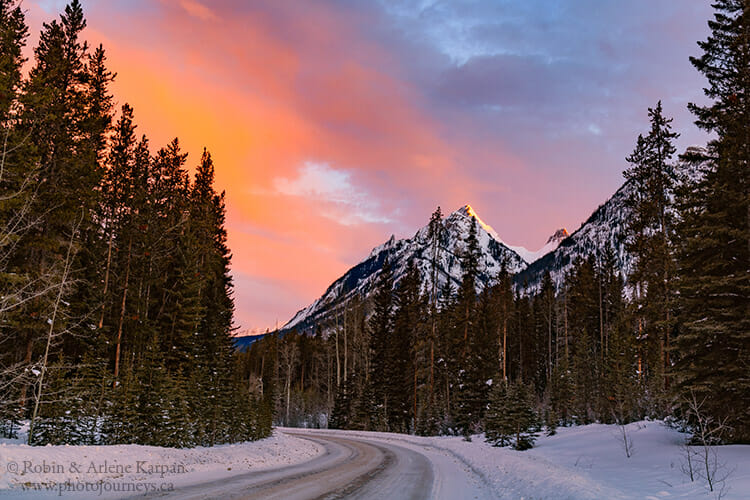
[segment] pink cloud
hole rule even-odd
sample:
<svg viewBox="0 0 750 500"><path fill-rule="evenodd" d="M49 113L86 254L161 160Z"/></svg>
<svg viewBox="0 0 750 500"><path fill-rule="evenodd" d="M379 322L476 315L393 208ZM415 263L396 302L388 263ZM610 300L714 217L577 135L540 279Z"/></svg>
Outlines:
<svg viewBox="0 0 750 500"><path fill-rule="evenodd" d="M391 48L364 33L371 19L359 12L320 2L266 2L163 0L134 7L124 0L86 3L89 28L86 35L93 43L104 42L112 69L119 74L113 89L119 102L134 105L139 132L148 134L155 148L177 136L195 164L204 145L215 159L218 188L227 191L229 242L234 255L233 268L237 277L237 319L244 328L270 326L278 319L283 322L322 293L329 283L392 234L411 236L439 203L446 212L470 202L506 238L532 247L554 228L534 206L535 189L543 185L566 187L578 185L573 179L545 180L542 173L531 172L522 158L509 153L502 141L473 117L449 111L437 114L420 88L404 77L402 63ZM33 29L38 31L43 13L34 14ZM502 208L509 206L524 207L516 214Z"/></svg>

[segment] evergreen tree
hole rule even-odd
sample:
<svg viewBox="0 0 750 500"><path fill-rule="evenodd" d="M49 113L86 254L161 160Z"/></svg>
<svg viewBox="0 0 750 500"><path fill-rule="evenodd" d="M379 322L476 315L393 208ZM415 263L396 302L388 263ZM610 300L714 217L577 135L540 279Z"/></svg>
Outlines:
<svg viewBox="0 0 750 500"><path fill-rule="evenodd" d="M22 53L28 34L28 29L23 11L18 3L14 0L0 0L0 122L3 126L3 133L9 133L8 123L10 112L15 105L22 79L22 66L25 61Z"/></svg>
<svg viewBox="0 0 750 500"><path fill-rule="evenodd" d="M493 385L490 395L488 408L485 420L485 440L495 446L508 446L511 442L511 437L513 433L513 429L508 416L508 409L511 403L508 392L509 387L504 381Z"/></svg>
<svg viewBox="0 0 750 500"><path fill-rule="evenodd" d="M354 378L350 378L339 387L337 392L333 408L331 414L328 427L334 429L350 429L354 427L354 406L353 402L354 384Z"/></svg>
<svg viewBox="0 0 750 500"><path fill-rule="evenodd" d="M388 430L387 416L388 412L390 391L388 391L389 381L389 344L392 339L393 327L394 298L393 293L393 272L390 264L387 259L383 264L378 281L377 289L373 302L373 311L368 323L370 334L370 349L371 357L369 378L368 382L372 392L374 405L371 409L378 430Z"/></svg>
<svg viewBox="0 0 750 500"><path fill-rule="evenodd" d="M401 279L396 294L396 305L393 318L393 333L388 345L387 359L388 363L388 374L387 389L389 393L388 421L390 430L405 432L410 430L412 421L416 416L417 394L418 385L415 356L416 339L421 336L421 324L424 313L420 293L420 275L412 260L408 266L406 275Z"/></svg>
<svg viewBox="0 0 750 500"><path fill-rule="evenodd" d="M681 319L680 333L675 342L679 358L674 372L682 396L692 392L700 399L706 398L705 409L717 420L727 419L733 430L730 440L750 443L750 379L746 376L750 361L750 168L750 17L750 6L746 0L716 0L714 18L709 21L710 36L699 44L703 54L690 60L709 81L704 93L712 102L706 106L690 105L698 126L716 135L709 144L705 170L700 179L688 182L677 198L680 214L678 253L679 290Z"/></svg>
<svg viewBox="0 0 750 500"><path fill-rule="evenodd" d="M531 448L536 438L536 429L538 425L538 420L534 407L533 392L527 386L520 382L515 382L510 384L500 383L493 388L490 398L488 413L485 429L486 441L496 446L506 446L512 444L514 448L521 451Z"/></svg>
<svg viewBox="0 0 750 500"><path fill-rule="evenodd" d="M0 342L4 347L0 360L0 436L16 437L19 424L20 405L22 386L27 387L28 377L24 377L25 369L23 347L17 336L17 328L29 318L11 313L21 304L24 298L34 294L40 287L34 285L34 269L19 269L13 262L16 255L15 249L21 239L35 224L28 211L33 203L34 158L32 147L18 131L17 114L22 84L23 49L28 35L24 14L19 4L12 0L0 0L0 139L3 145L0 155L0 288L3 292L0 301L0 310L5 311L0 316Z"/></svg>
<svg viewBox="0 0 750 500"><path fill-rule="evenodd" d="M646 365L651 371L645 375L658 383L651 384L662 393L667 387L667 372L671 364L669 359L671 331L674 325L672 281L675 273L672 244L673 232L672 201L676 176L670 160L676 151L673 141L680 135L671 131L671 119L664 118L661 100L654 109L649 108L648 113L652 128L645 138L640 134L634 152L626 159L632 166L623 173L630 184L626 203L632 211L628 226L628 249L634 256L634 264L628 280L634 292L634 303L640 338L645 345Z"/></svg>
<svg viewBox="0 0 750 500"><path fill-rule="evenodd" d="M444 231L442 219L442 213L439 205L431 216L428 228L428 236L430 240L431 252L430 309L430 330L428 342L429 344L429 373L428 406L430 414L434 414L435 410L435 357L437 342L437 326L438 316L437 312L438 304L438 293L439 269L438 264L440 260L442 239ZM434 427L434 420L430 418L431 423L427 425L430 429Z"/></svg>
<svg viewBox="0 0 750 500"><path fill-rule="evenodd" d="M455 419L461 434L468 439L474 429L481 421L486 400L486 380L482 378L481 355L480 351L485 349L478 343L477 301L476 288L480 254L477 236L477 224L475 218L470 218L470 230L467 236L461 262L463 274L456 301L455 310L456 318L454 334L454 342L458 347L456 354L460 363L457 375L458 390L456 398Z"/></svg>
<svg viewBox="0 0 750 500"><path fill-rule="evenodd" d="M21 89L14 128L18 138L23 136L23 146L18 153L26 157L17 167L29 169L23 182L30 182L29 196L23 210L27 221L35 221L15 244L9 263L19 275L41 285L41 289L51 290L64 274L62 262L70 255L73 262L61 300L57 302L53 293L37 293L14 311L9 321L15 325L16 344L23 353L20 361L28 366L36 356L42 357L44 346L39 334L45 330L41 325L51 319L54 310L60 334L50 354L53 360L64 353L72 365L78 364L84 348L79 341L88 332L86 318L92 307L88 304L89 290L96 282L91 264L96 253L94 212L97 204L100 171L97 161L101 141L95 143L90 140L94 135L102 136L107 125L107 79L101 82L99 97L102 105L97 108L101 119L95 124L89 119L95 112L91 106L91 74L87 65L88 49L80 34L86 25L80 3L75 0L66 7L60 19L44 25L38 45L34 50L34 64ZM23 387L19 398L22 405L27 403L28 387ZM75 234L72 244L68 237ZM37 321L27 321L30 316Z"/></svg>

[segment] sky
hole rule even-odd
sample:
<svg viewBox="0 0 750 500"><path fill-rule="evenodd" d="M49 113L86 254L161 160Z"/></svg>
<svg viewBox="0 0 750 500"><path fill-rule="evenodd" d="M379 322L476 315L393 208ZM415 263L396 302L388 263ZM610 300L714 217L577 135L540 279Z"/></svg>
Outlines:
<svg viewBox="0 0 750 500"><path fill-rule="evenodd" d="M702 76L689 64L689 56L700 55L696 42L705 39L711 10L709 0L452 0L281 0L277 1L203 0L82 0L88 23L86 38L93 44L103 43L116 78L112 88L118 104L132 104L139 129L158 147L178 136L193 168L206 146L215 160L217 189L226 191L237 327L243 332L281 325L324 292L328 285L392 235L410 238L439 204L447 214L468 203L509 243L537 250L558 227L573 231L622 184L622 170L639 134L648 131L647 109L662 99L665 113L674 118L678 149L706 142L686 108L688 102L704 102ZM56 0L23 0L34 43L43 22L55 18L67 2Z"/></svg>

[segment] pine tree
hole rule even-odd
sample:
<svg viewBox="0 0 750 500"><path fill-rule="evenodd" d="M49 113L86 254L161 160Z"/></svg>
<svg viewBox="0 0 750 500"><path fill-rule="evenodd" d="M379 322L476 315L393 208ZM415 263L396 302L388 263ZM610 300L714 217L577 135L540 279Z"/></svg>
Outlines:
<svg viewBox="0 0 750 500"><path fill-rule="evenodd" d="M354 404L353 400L354 392L354 378L348 378L339 388L336 395L333 409L330 418L328 427L334 429L349 429L353 428L354 422Z"/></svg>
<svg viewBox="0 0 750 500"><path fill-rule="evenodd" d="M19 424L19 404L23 387L27 387L28 379L21 343L17 336L18 328L28 317L12 314L25 298L37 292L40 287L34 285L34 269L19 269L14 263L15 249L21 239L36 223L29 216L29 210L33 204L35 158L31 146L17 128L17 115L22 84L22 67L26 60L22 55L28 32L23 11L18 3L12 0L0 0L0 139L2 143L0 150L0 288L3 292L0 301L0 310L4 311L0 318L0 342L5 348L0 355L0 364L3 368L0 378L0 435L7 437L16 437Z"/></svg>
<svg viewBox="0 0 750 500"><path fill-rule="evenodd" d="M372 391L374 405L371 409L377 430L388 430L387 416L389 404L388 378L390 374L388 357L389 349L389 344L392 340L394 303L393 288L393 272L390 264L387 259L383 264L378 281L377 289L373 302L373 311L368 323L370 334L370 347L371 359L368 383Z"/></svg>
<svg viewBox="0 0 750 500"><path fill-rule="evenodd" d="M134 373L132 363L128 360L125 364L123 372L118 384L113 388L109 396L102 420L100 444L110 445L115 444L130 444L138 442L139 431L141 414L139 412L136 387L137 382Z"/></svg>
<svg viewBox="0 0 750 500"><path fill-rule="evenodd" d="M737 442L750 442L750 379L746 376L750 362L750 219L750 71L750 6L746 0L716 0L714 18L709 21L710 36L699 44L703 55L691 58L692 64L709 80L704 92L712 102L706 106L690 105L698 126L716 135L709 144L704 175L699 179L691 182L679 193L678 264L681 325L675 348L679 357L674 372L682 396L692 392L700 399L706 398L705 409L717 420L725 420L734 429L730 439Z"/></svg>
<svg viewBox="0 0 750 500"><path fill-rule="evenodd" d="M511 437L513 433L513 429L508 418L508 409L510 405L508 390L508 385L503 381L493 385L490 395L488 408L485 420L485 440L495 446L508 446L511 442Z"/></svg>
<svg viewBox="0 0 750 500"><path fill-rule="evenodd" d="M393 318L393 333L388 345L387 357L388 365L388 382L389 402L388 413L389 429L406 433L410 428L412 420L416 417L417 394L418 384L415 357L416 340L420 336L423 311L420 293L420 276L412 260L408 266L406 275L401 279L396 294L396 305Z"/></svg>
<svg viewBox="0 0 750 500"><path fill-rule="evenodd" d="M28 36L28 28L25 21L25 17L20 5L14 0L0 0L0 121L3 125L3 135L10 131L6 127L11 109L15 106L18 92L22 79L22 66L25 61L22 51Z"/></svg>
<svg viewBox="0 0 750 500"><path fill-rule="evenodd" d="M672 142L680 135L671 131L671 120L664 117L661 100L656 107L647 111L652 127L646 138L639 134L635 151L627 159L632 166L623 173L630 184L626 203L632 211L627 230L628 234L628 248L635 258L628 282L634 291L634 304L639 324L640 338L646 343L647 363L653 373L647 373L648 378L660 382L652 384L661 393L667 388L667 373L671 365L669 357L671 332L674 326L673 300L674 262L672 244L674 227L671 207L676 177L671 160L676 150Z"/></svg>
<svg viewBox="0 0 750 500"><path fill-rule="evenodd" d="M606 370L603 383L604 391L609 408L608 414L603 413L602 420L623 424L628 423L642 416L639 410L638 398L640 393L639 389L635 340L626 322L623 322L612 330L606 361Z"/></svg>
<svg viewBox="0 0 750 500"><path fill-rule="evenodd" d="M31 428L28 443L35 446L56 445L67 444L68 435L73 431L73 423L66 400L67 388L67 379L70 373L70 367L66 363L61 359L44 371L46 376L42 382L41 377L36 383L43 383L44 387L39 393L45 396L39 403L39 414L38 419ZM35 398L38 393L34 391Z"/></svg>
<svg viewBox="0 0 750 500"><path fill-rule="evenodd" d="M436 210L431 216L428 228L428 236L430 240L431 251L430 310L431 327L429 337L429 349L430 353L429 364L429 380L428 403L432 412L434 410L435 398L435 356L437 341L437 321L438 317L437 313L438 303L438 284L439 278L438 274L442 240L444 230L442 220L442 213L439 205Z"/></svg>
<svg viewBox="0 0 750 500"><path fill-rule="evenodd" d="M204 150L190 194L190 216L187 227L195 236L195 249L192 253L192 270L194 277L200 278L197 295L200 301L200 316L194 326L194 337L189 348L192 352L191 378L195 379L192 394L195 409L202 408L201 412L197 413L199 422L198 432L205 435L205 444L210 445L228 440L228 432L222 423L226 422L238 403L233 399L231 323L234 306L232 298L232 280L229 273L230 255L226 243L224 193L217 194L214 189L214 165L210 154Z"/></svg>
<svg viewBox="0 0 750 500"><path fill-rule="evenodd" d="M52 360L64 353L72 364L77 364L84 349L79 340L89 332L86 319L91 307L88 303L89 291L96 281L91 263L96 250L95 235L97 229L93 215L97 202L100 173L97 162L101 141L94 143L90 139L105 132L107 110L105 105L100 106L101 120L95 128L89 119L94 113L90 105L91 75L87 66L88 48L81 35L86 24L80 2L74 0L65 9L59 20L44 24L38 45L34 51L34 64L20 91L15 128L25 145L19 153L28 158L18 167L29 168L30 202L24 209L26 221L35 221L16 243L10 261L17 273L51 291L54 282L60 282L61 262L67 258L69 248L74 262L62 300L56 304L53 293L37 293L14 312L10 322L15 324L16 344L23 353L20 361L27 365L44 351L40 327L56 311L61 335L51 354ZM100 85L100 98L106 101L108 80ZM28 387L23 387L19 398L22 405L27 403ZM72 247L68 244L71 233L75 235Z"/></svg>
<svg viewBox="0 0 750 500"><path fill-rule="evenodd" d="M481 422L487 391L486 380L483 376L481 361L481 351L485 349L477 340L478 331L476 283L478 274L480 253L477 237L477 224L475 218L470 218L470 227L461 261L463 273L461 285L459 289L455 307L456 317L454 341L459 347L457 351L459 366L457 377L458 389L456 398L455 419L461 434L468 439L476 426Z"/></svg>

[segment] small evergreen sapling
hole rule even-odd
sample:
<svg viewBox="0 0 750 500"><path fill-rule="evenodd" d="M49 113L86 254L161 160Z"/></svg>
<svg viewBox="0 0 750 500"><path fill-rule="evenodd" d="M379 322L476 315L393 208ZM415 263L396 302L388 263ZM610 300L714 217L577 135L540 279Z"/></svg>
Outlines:
<svg viewBox="0 0 750 500"><path fill-rule="evenodd" d="M490 398L490 402L485 425L486 440L496 446L506 446L512 444L515 449L521 451L532 448L537 436L538 417L534 408L533 393L527 386L520 382L515 382L507 385L501 383L494 387Z"/></svg>

